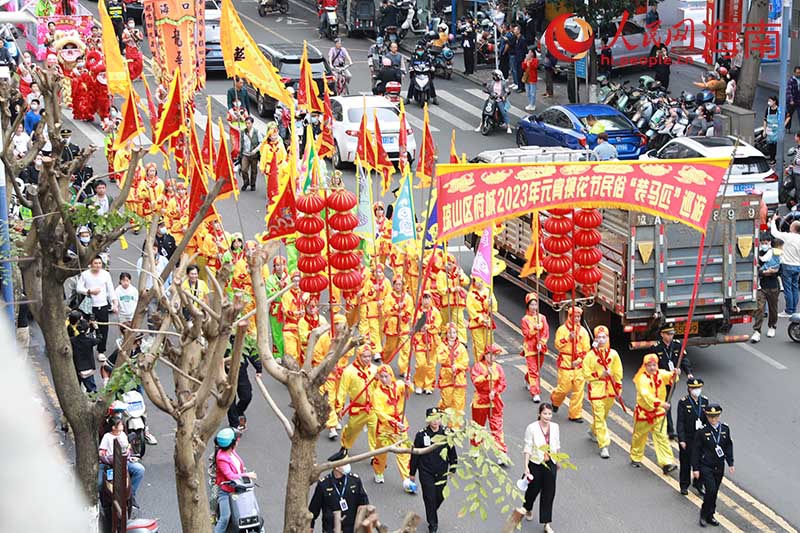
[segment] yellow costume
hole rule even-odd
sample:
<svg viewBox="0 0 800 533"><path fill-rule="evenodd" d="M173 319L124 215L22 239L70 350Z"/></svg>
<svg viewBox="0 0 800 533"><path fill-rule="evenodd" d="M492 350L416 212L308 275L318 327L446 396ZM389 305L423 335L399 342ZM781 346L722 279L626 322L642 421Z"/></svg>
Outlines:
<svg viewBox="0 0 800 533"><path fill-rule="evenodd" d="M467 290L469 283L469 278L458 265L454 256L448 255L445 269L441 270L437 275L436 288L439 294L441 302L440 310L443 320L448 323L453 322L456 326L460 341L466 345L467 339L467 324L463 314L466 306Z"/></svg>
<svg viewBox="0 0 800 533"><path fill-rule="evenodd" d="M441 392L439 408L444 409L451 408L464 415L467 381L467 373L469 369L469 357L466 347L457 339L447 340L438 346L438 362L441 366L437 385ZM451 322L450 329L455 326Z"/></svg>
<svg viewBox="0 0 800 533"><path fill-rule="evenodd" d="M558 373L556 389L551 393L551 402L556 409L562 404L567 394L571 394L569 409L569 418L573 421L581 418L585 379L582 368L583 359L591 348L589 335L587 330L581 326L579 321L582 311L575 307L570 307L566 322L557 329L555 336L555 346L559 353L557 361Z"/></svg>
<svg viewBox="0 0 800 533"><path fill-rule="evenodd" d="M411 342L415 358L414 386L417 390L421 389L430 395L434 386L436 375L436 367L438 356L438 349L441 342L441 333L442 319L438 310L432 302L432 291L425 291L419 311L419 318L425 317L425 325L420 332L414 333ZM405 374L408 369L403 367L402 357L398 363L398 367L401 373Z"/></svg>
<svg viewBox="0 0 800 533"><path fill-rule="evenodd" d="M260 152L260 170L268 177L273 157L277 157L277 163L280 175L281 168L287 161L287 154L286 149L282 141L279 140L275 142L266 141L261 143Z"/></svg>
<svg viewBox="0 0 800 533"><path fill-rule="evenodd" d="M621 382L623 375L623 369L619 354L607 344L603 347L596 347L590 350L583 363L583 372L588 385L588 396L592 407L593 421L591 430L597 440L598 448L607 448L611 442L606 421L607 416L613 405L617 396L621 395ZM604 326L597 326L594 330L595 337L603 333L608 337L608 329Z"/></svg>
<svg viewBox="0 0 800 533"><path fill-rule="evenodd" d="M473 354L475 362L482 361L483 357L491 332L495 327L493 319L493 313L497 312L497 304L496 299L492 297L491 291L484 285L483 281L477 278L473 278L473 285L466 299L466 307L469 318L468 327L471 333L473 345Z"/></svg>
<svg viewBox="0 0 800 533"><path fill-rule="evenodd" d="M630 452L630 458L633 463L640 463L643 457L648 435L652 433L654 446L659 466L663 467L673 464L674 456L668 440L664 405L667 392L667 386L672 385L675 375L672 371L656 369L652 375L646 371L645 366L650 363L658 364L658 357L654 354L648 354L644 356L642 366L635 376L633 381L637 391L636 402L634 413L634 427Z"/></svg>
<svg viewBox="0 0 800 533"><path fill-rule="evenodd" d="M328 376L320 391L329 395L327 397L330 408L329 416L325 427L329 429L335 428L339 421L336 408L337 397L341 378L344 370L349 365L349 358L352 352L347 354L341 358L332 372ZM314 348L312 363L312 368L318 366L324 359L329 352L332 341L331 331L329 330L320 336ZM346 321L341 314L334 317L334 322L337 328L345 327Z"/></svg>
<svg viewBox="0 0 800 533"><path fill-rule="evenodd" d="M313 330L319 327L323 327L329 325L325 317L319 314L316 297L305 294L304 297L305 307L305 311L298 324L298 335L302 354L305 355L310 335Z"/></svg>
<svg viewBox="0 0 800 533"><path fill-rule="evenodd" d="M403 269L402 271L407 291L416 299L420 277L420 269L418 248L414 243L406 247L403 257Z"/></svg>
<svg viewBox="0 0 800 533"><path fill-rule="evenodd" d="M372 393L374 410L377 417L377 447L389 446L400 441L409 446L407 431L409 424L404 412L406 385L402 380L396 380L390 365L382 365L378 370L379 374L385 372L391 379L390 385L385 385L380 381L376 380ZM398 470L404 480L409 477L410 459L410 454L395 454ZM381 475L385 472L387 461L387 454L383 453L374 457L372 464L375 474Z"/></svg>
<svg viewBox="0 0 800 533"><path fill-rule="evenodd" d="M378 264L385 265L392 251L393 246L391 241L392 227L391 220L387 219L384 214L384 204L380 201L373 203L373 207L375 230L375 242Z"/></svg>
<svg viewBox="0 0 800 533"><path fill-rule="evenodd" d="M362 290L362 302L359 328L362 335L370 340L375 347L377 352L382 352L383 348L382 335L382 326L383 322L382 313L382 308L384 300L391 292L391 283L383 275L382 268L377 275L379 266L365 281Z"/></svg>
<svg viewBox="0 0 800 533"><path fill-rule="evenodd" d="M404 342L409 333L413 316L414 305L411 296L402 289L398 292L401 281L396 279L394 289L384 300L382 311L384 319L383 330L386 338L383 349L383 363L390 364L394 357L396 352L400 347L400 360L398 364L402 374L405 375L410 355L410 346L408 342Z"/></svg>
<svg viewBox="0 0 800 533"><path fill-rule="evenodd" d="M188 196L186 193L186 186L182 183L176 184L176 194L167 200L164 210L164 214L169 232L175 239L176 243L180 243L184 237L185 231L189 224Z"/></svg>
<svg viewBox="0 0 800 533"><path fill-rule="evenodd" d="M304 356L299 331L299 323L305 312L305 306L303 301L302 292L299 287L295 286L281 296L281 308L284 319L283 329L284 349L284 354L290 355L295 358L299 365L303 366Z"/></svg>
<svg viewBox="0 0 800 533"><path fill-rule="evenodd" d="M370 450L376 449L376 441L377 417L373 410L371 394L374 386L375 367L369 363L364 366L357 355L353 363L349 364L344 370L341 378L337 395L337 412L343 416L349 413L349 419L342 432L341 441L342 448L350 450L364 427L368 427L368 441ZM360 350L369 350L367 346L362 346ZM347 407L346 413L341 411ZM349 398L349 408L346 403Z"/></svg>

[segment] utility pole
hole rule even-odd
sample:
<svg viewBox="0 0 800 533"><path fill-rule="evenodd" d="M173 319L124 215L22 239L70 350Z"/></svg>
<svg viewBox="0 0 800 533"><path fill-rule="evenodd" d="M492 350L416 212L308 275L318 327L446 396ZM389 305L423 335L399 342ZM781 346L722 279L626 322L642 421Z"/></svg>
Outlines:
<svg viewBox="0 0 800 533"><path fill-rule="evenodd" d="M781 39L779 48L781 60L780 61L780 72L778 81L779 85L779 108L778 115L781 119L778 125L778 133L776 153L776 172L778 176L780 186L782 187L785 162L785 129L782 120L786 112L788 67L790 60L790 40L791 28L792 0L783 0L782 10Z"/></svg>

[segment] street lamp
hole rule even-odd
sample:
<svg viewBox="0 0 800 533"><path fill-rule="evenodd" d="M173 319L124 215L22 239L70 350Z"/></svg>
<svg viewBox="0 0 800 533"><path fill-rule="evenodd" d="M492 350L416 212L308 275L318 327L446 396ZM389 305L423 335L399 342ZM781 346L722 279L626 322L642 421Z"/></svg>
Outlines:
<svg viewBox="0 0 800 533"><path fill-rule="evenodd" d="M782 57L780 66L779 83L779 110L778 114L779 118L776 154L776 171L778 175L779 182L782 187L783 181L785 150L785 129L783 124L783 120L786 112L788 67L790 59L790 44L792 0L783 0L782 11L782 21L781 25L782 31L779 49Z"/></svg>

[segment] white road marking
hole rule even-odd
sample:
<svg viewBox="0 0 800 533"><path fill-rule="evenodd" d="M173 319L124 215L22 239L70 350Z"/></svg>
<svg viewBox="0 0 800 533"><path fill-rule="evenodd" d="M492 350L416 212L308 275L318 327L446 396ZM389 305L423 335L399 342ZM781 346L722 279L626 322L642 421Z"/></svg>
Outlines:
<svg viewBox="0 0 800 533"><path fill-rule="evenodd" d="M514 106L510 106L509 113L520 118L525 118L531 114ZM487 99L486 98L486 94L480 89L465 89L465 93L466 92L475 96L483 100Z"/></svg>
<svg viewBox="0 0 800 533"><path fill-rule="evenodd" d="M738 343L737 346L762 360L771 366L778 370L787 370L787 367L746 343Z"/></svg>
<svg viewBox="0 0 800 533"><path fill-rule="evenodd" d="M472 252L472 251L469 247L462 245L454 245L452 246L448 246L447 249L448 252L459 252L457 253L466 252Z"/></svg>
<svg viewBox="0 0 800 533"><path fill-rule="evenodd" d="M482 118L482 109L474 106L459 98L448 91L440 90L437 91L437 95L441 96L443 100L455 104L459 108L469 113L478 118Z"/></svg>
<svg viewBox="0 0 800 533"><path fill-rule="evenodd" d="M101 131L94 124L75 119L71 109L66 108L62 110L63 115L72 123L73 127L89 139L92 144L101 148L105 145L105 137Z"/></svg>
<svg viewBox="0 0 800 533"><path fill-rule="evenodd" d="M416 129L421 133L423 130L423 120L416 117L410 114L407 109L406 116L406 120ZM436 127L431 124L430 127L431 132L440 132L439 128Z"/></svg>
<svg viewBox="0 0 800 533"><path fill-rule="evenodd" d="M266 123L257 116L255 112L250 115L254 120L254 126L258 131L262 132L266 132ZM225 108L227 109L227 95L211 95L211 99L219 103ZM203 129L205 125L205 119L202 124ZM197 113L198 116L202 114ZM206 118L203 114L204 119Z"/></svg>
<svg viewBox="0 0 800 533"><path fill-rule="evenodd" d="M430 114L438 117L450 123L458 129L466 131L473 130L475 126L472 125L459 118L452 113L447 112L433 105L429 105L428 109Z"/></svg>

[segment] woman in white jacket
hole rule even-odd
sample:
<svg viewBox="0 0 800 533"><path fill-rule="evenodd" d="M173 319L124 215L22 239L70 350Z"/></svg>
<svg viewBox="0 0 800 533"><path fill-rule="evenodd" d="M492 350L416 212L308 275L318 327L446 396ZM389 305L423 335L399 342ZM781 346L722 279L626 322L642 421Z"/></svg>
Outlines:
<svg viewBox="0 0 800 533"><path fill-rule="evenodd" d="M559 425L551 422L553 411L552 405L548 403L542 403L539 407L539 413L538 420L529 425L525 431L523 456L524 454L525 474L529 483L525 495L524 507L527 511L526 518L529 522L533 520L533 506L537 497L541 494L540 505L540 523L544 525L544 532L552 533L552 508L555 495L557 467L551 457L551 453L558 453L560 449Z"/></svg>

